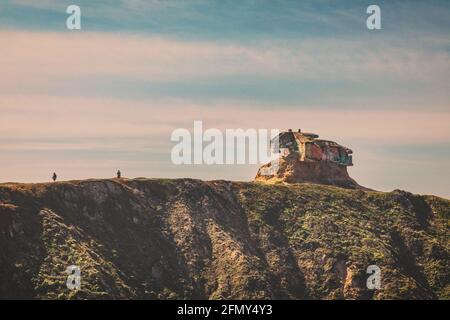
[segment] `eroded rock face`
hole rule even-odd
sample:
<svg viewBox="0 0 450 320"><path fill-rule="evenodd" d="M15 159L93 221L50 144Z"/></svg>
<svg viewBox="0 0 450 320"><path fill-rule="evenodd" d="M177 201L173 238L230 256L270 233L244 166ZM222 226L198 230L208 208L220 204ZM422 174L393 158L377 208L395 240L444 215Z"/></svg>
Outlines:
<svg viewBox="0 0 450 320"><path fill-rule="evenodd" d="M420 196L401 191L385 193L309 184L269 185L264 184L222 181L143 179L117 179L62 182L47 184L0 184L0 299L14 298L43 299L357 299L450 299L450 279L448 226L450 217L450 201L432 196ZM73 291L66 287L66 268L76 264L81 270L81 290ZM381 270L381 289L374 291L366 287L368 265L377 265Z"/></svg>
<svg viewBox="0 0 450 320"><path fill-rule="evenodd" d="M288 183L311 183L337 186L345 188L356 189L366 189L358 184L357 182L350 177L347 171L347 167L330 161L300 161L295 153L293 156L284 157L280 157L276 164L274 161L263 166L259 169L254 181L273 183L281 182Z"/></svg>

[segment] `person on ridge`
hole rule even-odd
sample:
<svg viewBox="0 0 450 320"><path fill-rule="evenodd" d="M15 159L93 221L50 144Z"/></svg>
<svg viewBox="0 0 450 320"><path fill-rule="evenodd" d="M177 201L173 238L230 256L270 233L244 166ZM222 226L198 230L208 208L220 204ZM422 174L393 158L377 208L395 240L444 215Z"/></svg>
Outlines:
<svg viewBox="0 0 450 320"><path fill-rule="evenodd" d="M54 182L56 181L57 177L56 173L53 173L53 174L52 178Z"/></svg>
<svg viewBox="0 0 450 320"><path fill-rule="evenodd" d="M119 169L117 172L117 178L120 179L121 177L121 172Z"/></svg>

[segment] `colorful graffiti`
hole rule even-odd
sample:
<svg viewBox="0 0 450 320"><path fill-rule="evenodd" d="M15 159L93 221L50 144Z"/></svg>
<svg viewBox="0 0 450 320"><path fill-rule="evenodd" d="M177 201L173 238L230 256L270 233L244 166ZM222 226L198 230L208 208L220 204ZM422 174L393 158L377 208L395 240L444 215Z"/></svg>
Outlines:
<svg viewBox="0 0 450 320"><path fill-rule="evenodd" d="M290 151L286 154L282 154L282 156L292 156L293 153L298 156L301 161L331 161L342 165L349 166L353 165L352 160L352 150L340 145L333 141L317 139L318 135L311 133L303 133L299 130L298 132L293 132L291 130L280 133L278 137L279 149L281 150L286 149Z"/></svg>

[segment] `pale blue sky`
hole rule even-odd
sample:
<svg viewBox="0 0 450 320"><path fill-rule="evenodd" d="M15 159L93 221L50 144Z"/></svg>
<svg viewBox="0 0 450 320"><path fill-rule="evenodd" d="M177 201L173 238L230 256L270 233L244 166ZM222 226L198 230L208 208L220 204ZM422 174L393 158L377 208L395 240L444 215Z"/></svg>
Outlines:
<svg viewBox="0 0 450 320"><path fill-rule="evenodd" d="M432 193L450 198L450 18L450 3L446 1L231 1L100 1L13 0L0 2L0 71L2 75L0 82L0 181L47 181L54 170L64 179L110 177L119 167L126 176L171 177L193 177L208 179L250 180L256 172L256 166L175 166L170 163L170 132L179 127L192 128L192 120L203 120L206 127L233 128L240 127L295 128L300 127L350 147L355 151L355 166L349 171L361 184L380 190L400 188L419 193ZM70 4L80 5L82 12L82 31L70 31L65 28L66 8ZM369 4L379 4L382 15L382 30L370 31L365 27L366 9Z"/></svg>

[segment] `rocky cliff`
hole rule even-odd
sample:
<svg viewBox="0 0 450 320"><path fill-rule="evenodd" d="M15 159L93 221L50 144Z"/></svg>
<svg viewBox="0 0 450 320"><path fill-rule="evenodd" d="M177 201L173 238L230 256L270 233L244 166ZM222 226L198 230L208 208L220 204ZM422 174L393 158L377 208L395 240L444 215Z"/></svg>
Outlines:
<svg viewBox="0 0 450 320"><path fill-rule="evenodd" d="M260 167L255 178L255 181L270 183L311 183L337 186L345 188L368 190L367 188L361 186L353 179L348 175L347 167L330 161L313 161L309 162L305 161L300 161L295 154L293 156L281 157L275 162L270 162Z"/></svg>
<svg viewBox="0 0 450 320"><path fill-rule="evenodd" d="M196 180L124 179L120 180L92 180L37 184L0 184L0 298L117 298L167 299L184 298L217 299L245 298L304 299L449 299L449 235L450 201L432 196L421 196L401 191L387 193L347 189L311 184L274 185L220 181L205 182ZM371 290L366 289L366 267L373 264L381 268L381 289ZM66 267L77 264L81 270L81 290L69 290L66 286Z"/></svg>

